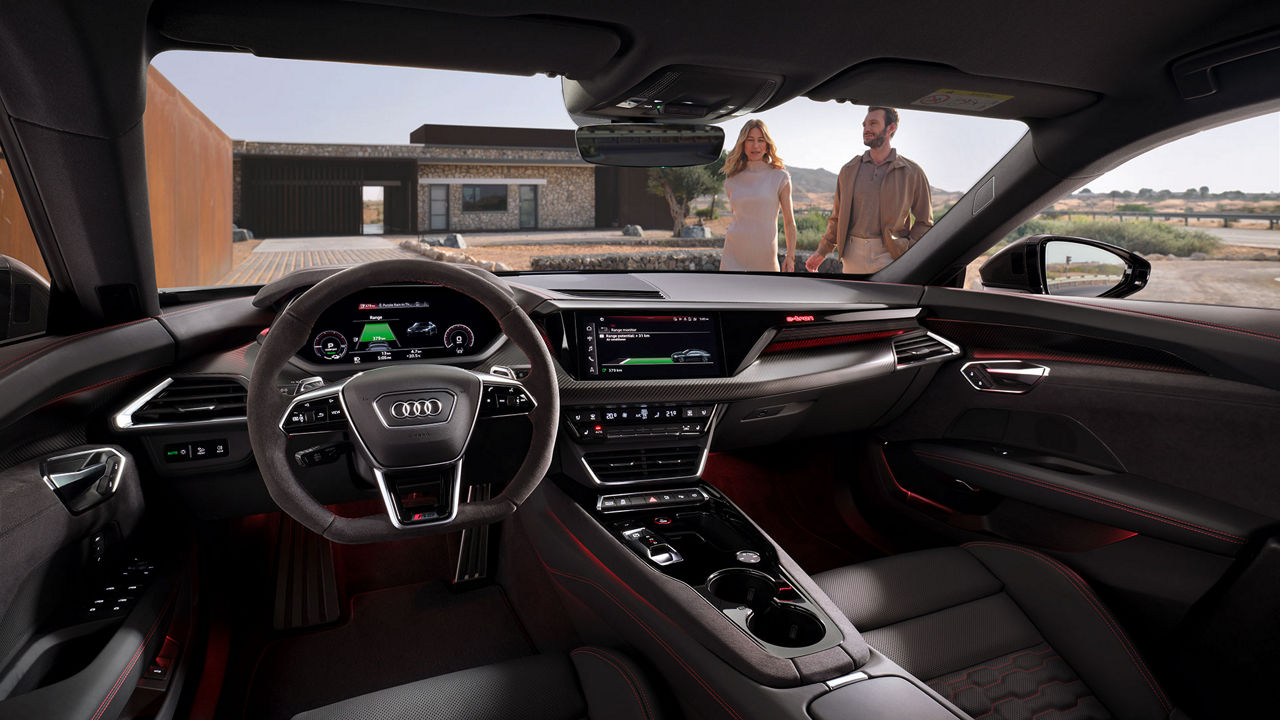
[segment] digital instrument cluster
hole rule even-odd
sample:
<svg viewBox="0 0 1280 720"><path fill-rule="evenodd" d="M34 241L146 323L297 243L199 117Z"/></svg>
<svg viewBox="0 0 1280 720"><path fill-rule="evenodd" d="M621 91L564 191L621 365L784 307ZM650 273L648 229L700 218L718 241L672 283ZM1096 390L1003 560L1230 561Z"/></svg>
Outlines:
<svg viewBox="0 0 1280 720"><path fill-rule="evenodd" d="M415 285L411 286L385 286L365 289L334 304L321 315L313 328L308 344L298 354L310 362L353 364L357 365L390 361L467 356L478 352L490 345L500 330L489 312L477 302L446 287Z"/></svg>

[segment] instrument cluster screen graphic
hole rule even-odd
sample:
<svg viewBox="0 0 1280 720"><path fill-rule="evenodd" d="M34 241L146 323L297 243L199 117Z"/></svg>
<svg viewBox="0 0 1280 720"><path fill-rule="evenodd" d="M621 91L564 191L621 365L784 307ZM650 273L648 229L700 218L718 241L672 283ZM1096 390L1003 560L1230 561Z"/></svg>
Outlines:
<svg viewBox="0 0 1280 720"><path fill-rule="evenodd" d="M303 348L300 354L309 360L330 363L364 364L398 360L451 357L470 355L488 346L498 332L497 324L486 310L476 302L449 289L429 286L371 288L346 298L324 312L313 329L310 346Z"/></svg>
<svg viewBox="0 0 1280 720"><path fill-rule="evenodd" d="M684 315L584 315L581 324L583 373L586 379L638 379L718 377L722 374L719 338L715 316L703 314Z"/></svg>

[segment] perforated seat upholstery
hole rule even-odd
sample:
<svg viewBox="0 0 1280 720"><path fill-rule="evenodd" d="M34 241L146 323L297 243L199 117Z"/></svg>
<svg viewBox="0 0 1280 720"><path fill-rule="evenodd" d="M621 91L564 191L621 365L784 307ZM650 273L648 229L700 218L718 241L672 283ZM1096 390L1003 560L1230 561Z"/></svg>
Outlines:
<svg viewBox="0 0 1280 720"><path fill-rule="evenodd" d="M582 647L566 655L540 655L455 672L363 695L296 715L293 720L604 720L661 720L655 694L638 667L621 653L603 648Z"/></svg>
<svg viewBox="0 0 1280 720"><path fill-rule="evenodd" d="M814 578L862 633L866 641L974 717L1008 720L1033 718L1153 720L1169 718L1174 708L1123 630L1082 578L1058 561L1020 546L982 542L964 546L905 554L822 573Z"/></svg>

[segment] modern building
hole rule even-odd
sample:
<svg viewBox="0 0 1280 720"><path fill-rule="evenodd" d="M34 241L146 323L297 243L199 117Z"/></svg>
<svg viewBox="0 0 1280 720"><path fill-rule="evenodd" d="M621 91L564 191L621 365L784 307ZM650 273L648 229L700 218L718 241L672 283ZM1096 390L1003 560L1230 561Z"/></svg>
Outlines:
<svg viewBox="0 0 1280 720"><path fill-rule="evenodd" d="M587 164L578 155L572 130L424 125L410 133L410 145L365 145L234 142L233 213L237 224L263 237L361 234L363 188L382 187L384 234L584 229L635 224L661 228L671 224L664 200L647 192L645 169L606 168Z"/></svg>

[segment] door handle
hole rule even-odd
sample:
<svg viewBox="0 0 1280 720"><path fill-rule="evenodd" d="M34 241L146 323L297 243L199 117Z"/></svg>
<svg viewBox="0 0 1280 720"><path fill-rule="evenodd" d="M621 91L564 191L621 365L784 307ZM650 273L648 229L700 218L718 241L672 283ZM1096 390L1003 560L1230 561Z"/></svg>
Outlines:
<svg viewBox="0 0 1280 720"><path fill-rule="evenodd" d="M970 362L961 367L961 373L972 387L980 391L1019 394L1029 392L1049 374L1050 368L1040 365L1019 360L990 360Z"/></svg>
<svg viewBox="0 0 1280 720"><path fill-rule="evenodd" d="M72 514L79 514L110 498L118 488L125 466L125 456L113 448L106 447L46 458L41 464L41 471L45 482Z"/></svg>

